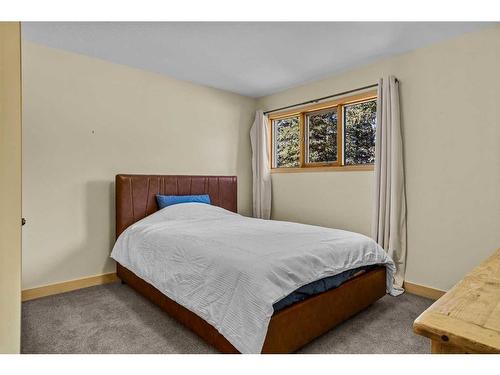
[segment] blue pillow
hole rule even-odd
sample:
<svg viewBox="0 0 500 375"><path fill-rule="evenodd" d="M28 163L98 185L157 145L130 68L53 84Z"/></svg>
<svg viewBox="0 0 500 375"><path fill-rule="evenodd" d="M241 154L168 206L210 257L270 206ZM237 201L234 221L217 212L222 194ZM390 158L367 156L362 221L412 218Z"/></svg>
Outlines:
<svg viewBox="0 0 500 375"><path fill-rule="evenodd" d="M167 195L169 196L163 195L156 195L157 203L160 209L173 205L181 203L185 203L194 202L200 203L211 204L210 198L208 194L202 195Z"/></svg>

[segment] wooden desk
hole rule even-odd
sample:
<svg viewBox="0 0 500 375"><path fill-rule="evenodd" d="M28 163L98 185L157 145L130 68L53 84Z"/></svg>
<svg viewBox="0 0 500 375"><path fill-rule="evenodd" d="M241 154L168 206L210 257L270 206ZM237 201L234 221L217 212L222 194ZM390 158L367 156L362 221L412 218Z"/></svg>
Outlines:
<svg viewBox="0 0 500 375"><path fill-rule="evenodd" d="M418 317L415 321L413 326L414 332L431 339L431 347L432 353L500 353L500 249L473 270L462 280Z"/></svg>

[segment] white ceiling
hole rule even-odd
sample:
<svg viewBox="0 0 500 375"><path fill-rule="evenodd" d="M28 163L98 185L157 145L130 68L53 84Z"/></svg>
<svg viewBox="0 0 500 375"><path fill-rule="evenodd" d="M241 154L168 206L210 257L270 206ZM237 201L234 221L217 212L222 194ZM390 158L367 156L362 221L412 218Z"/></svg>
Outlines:
<svg viewBox="0 0 500 375"><path fill-rule="evenodd" d="M492 25L487 23L443 22L434 23L349 22L226 23L214 22L210 23L194 22L185 23L163 22L139 23L134 22L106 23L91 22L79 23L64 22L22 23L23 39L63 49L114 62L124 64L173 77L254 97L263 96L315 80L392 55L405 52L467 32Z"/></svg>

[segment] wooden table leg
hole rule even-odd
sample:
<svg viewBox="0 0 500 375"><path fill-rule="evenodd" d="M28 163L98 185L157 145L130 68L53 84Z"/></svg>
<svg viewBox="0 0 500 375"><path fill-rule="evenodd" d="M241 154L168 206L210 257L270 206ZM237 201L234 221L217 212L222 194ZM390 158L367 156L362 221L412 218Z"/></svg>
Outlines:
<svg viewBox="0 0 500 375"><path fill-rule="evenodd" d="M463 350L464 349L449 344L434 340L431 340L431 353L434 354L466 354L467 352Z"/></svg>

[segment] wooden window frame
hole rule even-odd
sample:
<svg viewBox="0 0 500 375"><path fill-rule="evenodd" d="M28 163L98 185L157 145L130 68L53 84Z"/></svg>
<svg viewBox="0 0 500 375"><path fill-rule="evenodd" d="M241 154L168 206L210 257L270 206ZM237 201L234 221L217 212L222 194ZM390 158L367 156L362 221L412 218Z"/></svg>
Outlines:
<svg viewBox="0 0 500 375"><path fill-rule="evenodd" d="M377 91L373 90L345 97L335 100L311 105L287 111L270 114L268 118L270 167L272 173L286 173L332 171L374 171L374 164L344 165L344 106L365 102L377 98ZM335 108L337 112L337 161L330 162L306 163L306 144L305 123L307 114ZM295 116L299 117L299 130L300 144L299 167L274 167L274 136L273 121L288 118Z"/></svg>

